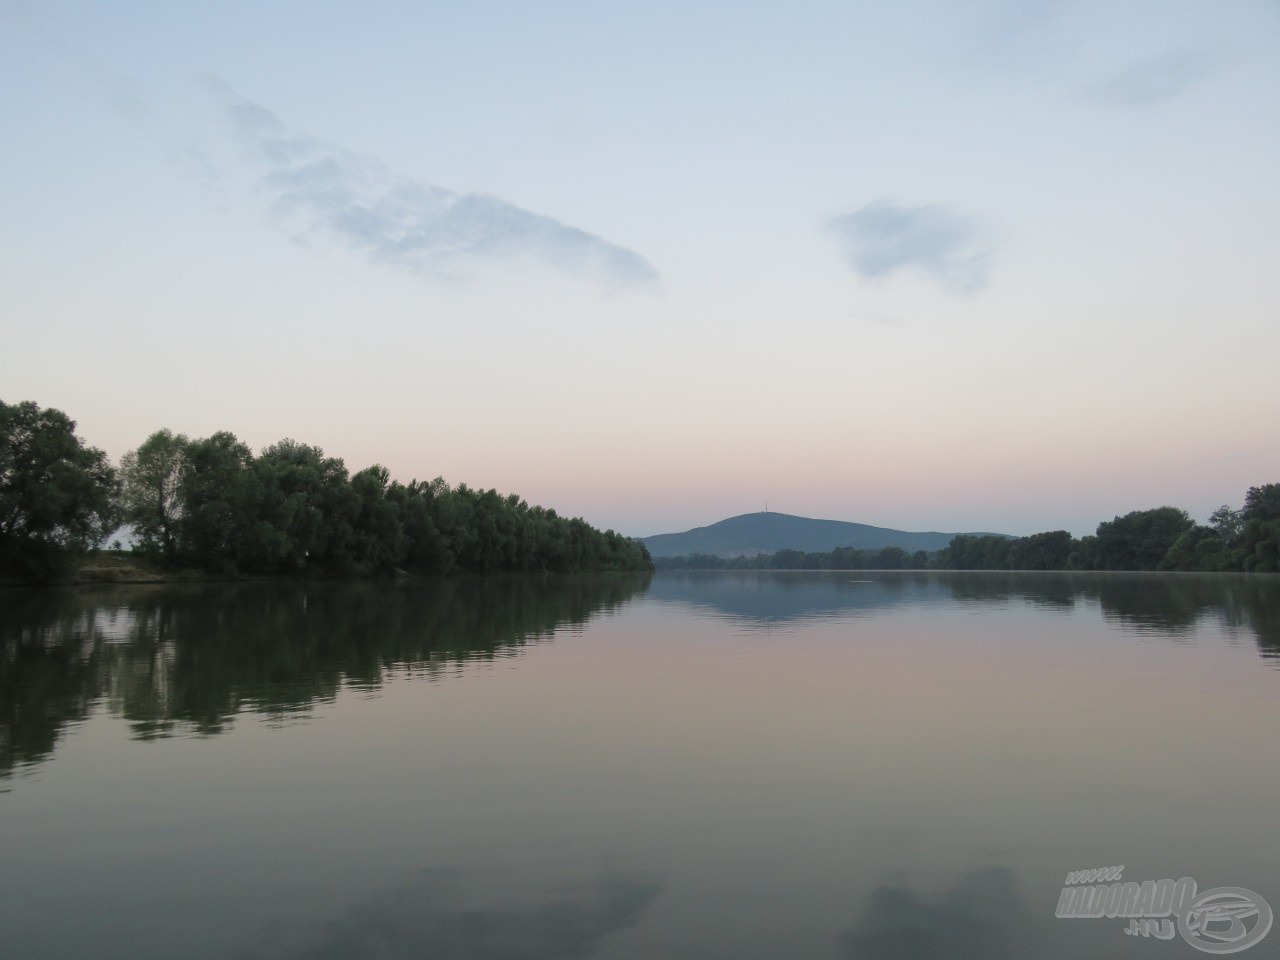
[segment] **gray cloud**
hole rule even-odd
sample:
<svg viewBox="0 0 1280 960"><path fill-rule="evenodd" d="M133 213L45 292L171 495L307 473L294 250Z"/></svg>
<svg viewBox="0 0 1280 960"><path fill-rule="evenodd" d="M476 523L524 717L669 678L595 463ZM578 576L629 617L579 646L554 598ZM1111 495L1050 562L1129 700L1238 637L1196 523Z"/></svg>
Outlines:
<svg viewBox="0 0 1280 960"><path fill-rule="evenodd" d="M397 173L380 162L290 131L277 115L215 81L213 85L225 102L239 141L262 170L260 183L270 200L275 218L303 238L312 233L324 233L375 261L432 279L456 278L480 263L532 257L576 276L591 277L609 285L633 285L656 281L659 273L639 254L569 225L484 194L458 192Z"/></svg>
<svg viewBox="0 0 1280 960"><path fill-rule="evenodd" d="M1145 106L1171 99L1183 93L1206 75L1207 67L1202 58L1188 51L1180 50L1132 62L1104 79L1092 85L1089 92L1098 101L1125 106Z"/></svg>
<svg viewBox="0 0 1280 960"><path fill-rule="evenodd" d="M985 287L988 280L990 252L982 241L975 221L938 204L910 207L880 200L830 221L830 227L841 239L851 265L860 276L870 279L886 277L900 270L914 268L922 271L954 293L973 293Z"/></svg>

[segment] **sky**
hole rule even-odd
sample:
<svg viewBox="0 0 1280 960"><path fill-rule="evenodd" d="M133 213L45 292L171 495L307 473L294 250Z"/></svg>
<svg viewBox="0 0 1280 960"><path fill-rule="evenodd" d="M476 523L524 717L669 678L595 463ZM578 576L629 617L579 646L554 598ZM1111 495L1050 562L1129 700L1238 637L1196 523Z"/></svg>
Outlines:
<svg viewBox="0 0 1280 960"><path fill-rule="evenodd" d="M115 461L161 427L197 438L228 429L256 450L287 437L319 446L354 470L380 462L399 480L436 478L499 490L635 536L675 531L762 509L914 530L1087 533L1116 515L1170 503L1198 518L1280 476L1280 9L1276 0L1044 2L609 2L602 0L185 3L0 0L0 400L60 408Z"/></svg>

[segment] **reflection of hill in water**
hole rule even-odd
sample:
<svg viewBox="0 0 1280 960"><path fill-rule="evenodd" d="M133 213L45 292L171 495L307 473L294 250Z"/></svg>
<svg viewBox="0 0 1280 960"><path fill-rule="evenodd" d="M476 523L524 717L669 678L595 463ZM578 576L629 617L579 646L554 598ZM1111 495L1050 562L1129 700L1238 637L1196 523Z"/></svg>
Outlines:
<svg viewBox="0 0 1280 960"><path fill-rule="evenodd" d="M1028 604L1042 609L1068 611L1080 604L1099 606L1104 618L1132 630L1176 634L1190 631L1203 620L1216 620L1229 628L1251 632L1263 656L1280 657L1280 578L1275 575L963 572L918 572L848 571L814 573L762 572L697 572L662 574L655 578L647 596L660 600L686 603L747 624L766 625L795 620L858 616L909 603L958 601L965 604L992 605Z"/></svg>
<svg viewBox="0 0 1280 960"><path fill-rule="evenodd" d="M894 576L858 571L846 571L817 574L776 572L736 572L696 572L661 574L654 578L646 597L663 601L683 602L735 620L765 624L801 619L817 619L870 612L902 604L951 599L951 591L927 573L910 573Z"/></svg>
<svg viewBox="0 0 1280 960"><path fill-rule="evenodd" d="M618 575L598 577L528 578L515 577L435 582L152 586L4 592L0 642L0 773L47 758L67 724L84 720L98 703L130 721L137 737L161 737L181 726L207 735L221 731L241 710L280 716L306 711L314 702L332 700L342 685L376 689L389 672L405 671L430 677L442 675L455 662L513 655L519 646L549 638L558 628L580 626L598 612L617 608L643 590L648 577Z"/></svg>

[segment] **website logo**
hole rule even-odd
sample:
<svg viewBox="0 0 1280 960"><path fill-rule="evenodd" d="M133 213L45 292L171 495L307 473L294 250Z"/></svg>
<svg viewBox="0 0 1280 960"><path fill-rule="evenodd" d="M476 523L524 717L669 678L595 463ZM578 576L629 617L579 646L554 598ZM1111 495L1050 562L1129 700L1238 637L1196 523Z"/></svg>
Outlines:
<svg viewBox="0 0 1280 960"><path fill-rule="evenodd" d="M1138 882L1122 880L1124 865L1068 873L1055 914L1065 919L1123 918L1130 921L1123 931L1126 935L1169 940L1179 935L1189 944L1205 953L1228 954L1242 951L1263 940L1274 922L1270 905L1256 892L1241 887L1219 887L1199 892L1195 881L1189 877Z"/></svg>
<svg viewBox="0 0 1280 960"><path fill-rule="evenodd" d="M1218 887L1200 893L1178 916L1178 929L1184 940L1203 951L1216 954L1227 954L1241 951L1260 941L1270 930L1273 920L1272 910L1265 900L1255 892L1239 887Z"/></svg>

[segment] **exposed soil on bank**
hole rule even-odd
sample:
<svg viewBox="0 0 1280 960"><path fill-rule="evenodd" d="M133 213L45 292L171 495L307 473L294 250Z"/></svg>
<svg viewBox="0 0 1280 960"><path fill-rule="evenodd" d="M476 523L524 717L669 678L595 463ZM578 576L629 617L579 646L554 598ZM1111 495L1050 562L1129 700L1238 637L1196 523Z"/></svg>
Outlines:
<svg viewBox="0 0 1280 960"><path fill-rule="evenodd" d="M101 551L86 556L79 564L69 582L74 583L150 583L176 581L195 581L222 578L212 578L198 570L173 570L163 569L141 558L125 552Z"/></svg>

